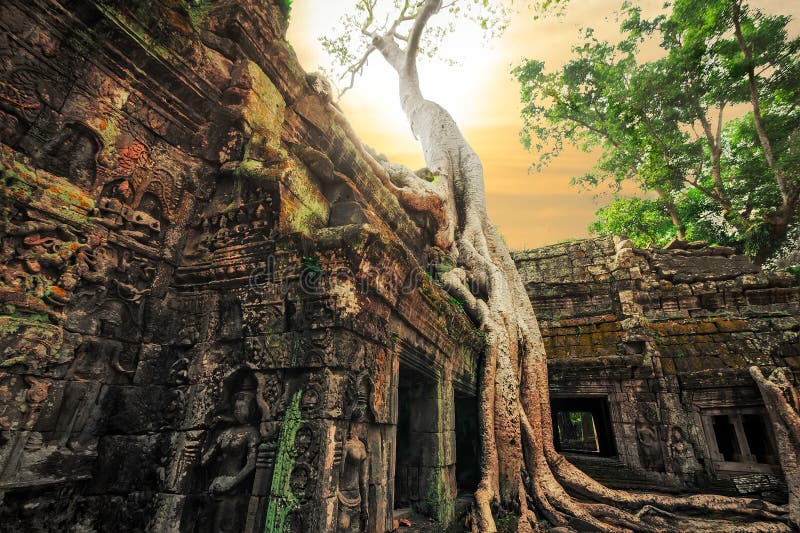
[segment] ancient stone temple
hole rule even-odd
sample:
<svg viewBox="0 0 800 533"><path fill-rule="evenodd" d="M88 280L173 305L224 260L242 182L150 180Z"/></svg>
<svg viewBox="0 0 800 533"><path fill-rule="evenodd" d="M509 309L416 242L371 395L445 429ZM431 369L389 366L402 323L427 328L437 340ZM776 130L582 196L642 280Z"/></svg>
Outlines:
<svg viewBox="0 0 800 533"><path fill-rule="evenodd" d="M443 528L455 521L459 493L472 494L478 481L477 370L484 340L456 302L432 280L439 258L424 246L432 237L412 221L364 160L349 126L332 103L324 78L304 73L285 37L288 2L276 0L3 0L0 8L0 531L315 532L387 532L394 528L395 508L414 508ZM785 499L761 403L746 369L749 364L798 368L798 288L789 277L763 273L728 249L688 246L663 252L637 250L624 240L603 239L520 253L516 258L542 322L549 349L554 421L561 449L605 481L689 490L701 487Z"/></svg>
<svg viewBox="0 0 800 533"><path fill-rule="evenodd" d="M697 489L734 495L753 495L784 502L786 493L775 442L761 396L747 369L752 365L800 370L800 288L790 273L764 272L728 247L676 242L665 250L641 250L619 237L565 243L514 255L536 311L547 348L553 421L558 447L579 467L610 486L681 491Z"/></svg>
<svg viewBox="0 0 800 533"><path fill-rule="evenodd" d="M465 420L475 420L476 360L483 342L463 313L427 276L423 236L357 153L343 123L335 121L323 81L302 71L284 37L287 15L280 1L158 2L15 0L0 4L0 127L2 178L2 238L0 351L0 530L162 531L387 531L393 528L392 501L415 506L444 524L452 520L458 487L473 491L476 431L455 425L456 405ZM464 473L456 469L457 453L468 454Z"/></svg>

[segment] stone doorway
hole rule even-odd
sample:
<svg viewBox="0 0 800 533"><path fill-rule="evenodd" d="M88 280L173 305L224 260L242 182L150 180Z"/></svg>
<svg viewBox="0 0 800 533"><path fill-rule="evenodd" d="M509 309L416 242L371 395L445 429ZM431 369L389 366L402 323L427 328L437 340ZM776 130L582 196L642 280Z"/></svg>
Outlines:
<svg viewBox="0 0 800 533"><path fill-rule="evenodd" d="M394 519L415 516L415 521L435 523L445 528L452 521L457 492L456 485L456 435L454 417L454 395L452 383L444 378L437 379L401 361L399 371L397 406L397 430L395 444Z"/></svg>
<svg viewBox="0 0 800 533"><path fill-rule="evenodd" d="M458 494L472 496L477 488L480 481L480 454L478 408L477 398L473 396L461 395L456 393L454 405L455 434L456 442L456 479Z"/></svg>
<svg viewBox="0 0 800 533"><path fill-rule="evenodd" d="M615 456L614 438L609 413L607 397L553 397L551 401L551 410L554 438L554 444L557 451L591 454L606 457Z"/></svg>
<svg viewBox="0 0 800 533"><path fill-rule="evenodd" d="M430 463L431 455L436 456L436 447L432 445L431 438L437 431L437 420L436 381L401 363L399 371L398 394L398 409L396 446L394 509L417 507L425 494L426 464Z"/></svg>

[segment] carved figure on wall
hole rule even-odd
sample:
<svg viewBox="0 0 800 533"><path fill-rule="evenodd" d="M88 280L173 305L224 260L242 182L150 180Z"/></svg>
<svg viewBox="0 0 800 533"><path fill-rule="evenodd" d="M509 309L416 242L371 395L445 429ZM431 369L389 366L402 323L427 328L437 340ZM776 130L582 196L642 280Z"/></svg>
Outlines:
<svg viewBox="0 0 800 533"><path fill-rule="evenodd" d="M37 274L47 267L61 272L78 249L78 238L66 226L35 220L27 220L18 224L8 224L5 229L8 235L20 238L15 249L16 256L23 262L27 271L33 274Z"/></svg>
<svg viewBox="0 0 800 533"><path fill-rule="evenodd" d="M687 473L699 469L700 465L697 461L694 448L692 444L687 438L683 429L679 426L673 426L670 431L669 440L669 445L671 452L673 464L671 469L675 472Z"/></svg>
<svg viewBox="0 0 800 533"><path fill-rule="evenodd" d="M162 220L168 222L174 218L179 201L180 179L164 169L153 169L156 158L144 144L138 141L134 141L120 150L116 166L110 177L101 179L95 190L98 195L97 208L93 214L93 220L144 244L147 244L162 231ZM156 153L164 152L156 147Z"/></svg>
<svg viewBox="0 0 800 533"><path fill-rule="evenodd" d="M644 468L661 472L664 472L664 462L658 435L651 422L642 415L636 421L635 425L639 447L639 451L640 459Z"/></svg>
<svg viewBox="0 0 800 533"><path fill-rule="evenodd" d="M191 346L199 342L200 338L200 334L195 324L187 319L184 315L181 319L180 327L177 333L177 344L180 346Z"/></svg>
<svg viewBox="0 0 800 533"><path fill-rule="evenodd" d="M170 366L168 381L171 385L178 386L189 384L189 370L190 362L187 357L180 357Z"/></svg>
<svg viewBox="0 0 800 533"><path fill-rule="evenodd" d="M59 176L65 177L74 184L85 190L91 190L94 184L96 171L96 159L101 146L98 140L98 136L89 128L81 124L67 124L52 140L45 144L38 159L43 168Z"/></svg>
<svg viewBox="0 0 800 533"><path fill-rule="evenodd" d="M127 177L133 176L136 170L140 167L145 167L149 161L149 157L147 147L142 143L138 141L134 141L129 144L120 150L115 174L118 176Z"/></svg>
<svg viewBox="0 0 800 533"><path fill-rule="evenodd" d="M117 230L122 234L148 244L152 234L158 234L161 230L161 222L147 213L135 210L126 204L126 199L131 193L127 180L113 186L110 191L110 196L105 196L100 199L90 219L111 229Z"/></svg>
<svg viewBox="0 0 800 533"><path fill-rule="evenodd" d="M220 216L218 224L218 229L214 236L214 240L216 244L216 249L224 246L227 244L230 237L230 231L228 228L228 218L224 214Z"/></svg>
<svg viewBox="0 0 800 533"><path fill-rule="evenodd" d="M75 252L74 259L59 278L57 284L64 292L52 291L51 298L61 303L66 303L71 293L76 289L81 280L96 284L103 284L107 279L106 274L110 265L110 258L103 247L103 240L101 236L96 234L90 234L87 238L87 242L77 247Z"/></svg>
<svg viewBox="0 0 800 533"><path fill-rule="evenodd" d="M3 58L2 77L0 81L0 107L10 112L26 122L33 122L44 104L49 104L51 100L48 87L54 81L33 65L24 63L15 65L13 63L20 63L19 58L12 58L6 54L10 51L6 49L0 54ZM0 48L5 48L1 43Z"/></svg>
<svg viewBox="0 0 800 533"><path fill-rule="evenodd" d="M337 490L338 509L337 522L337 533L361 533L366 531L369 519L368 506L369 457L364 440L367 423L372 416L370 400L372 385L368 375L362 374L352 382L352 387L348 392L349 400L350 422L346 439L341 450L341 465Z"/></svg>
<svg viewBox="0 0 800 533"><path fill-rule="evenodd" d="M52 385L52 381L25 376L23 379L28 388L24 396L25 406L21 409L23 416L17 427L18 431L12 432L4 436L5 444L8 448L8 452L5 456L5 462L0 469L0 481L5 481L14 478L23 460L23 454L26 449L30 450L29 441L33 436L34 442L33 449L40 437L39 433L31 431L40 413L42 405L47 398L49 389ZM4 417L0 417L0 428L13 427Z"/></svg>
<svg viewBox="0 0 800 533"><path fill-rule="evenodd" d="M361 436L361 423L353 421L342 450L341 469L339 476L339 484L337 490L338 507L337 533L360 533L366 531L368 520L368 485L369 467L367 450Z"/></svg>
<svg viewBox="0 0 800 533"><path fill-rule="evenodd" d="M240 519L245 515L248 489L251 483L246 483L255 469L259 442L259 432L254 423L259 413L254 391L244 390L235 394L232 417L221 417L220 422L227 427L214 436L207 450L201 458L201 463L210 474L209 479L208 491L214 501L213 522L212 532L237 532L241 530Z"/></svg>
<svg viewBox="0 0 800 533"><path fill-rule="evenodd" d="M59 447L66 447L75 452L86 451L92 453L97 445L94 433L95 425L99 416L97 410L104 383L108 382L111 375L115 373L126 380L131 378L134 371L125 368L121 361L123 346L121 342L107 339L97 339L82 343L76 350L74 362L65 375L65 390L59 406L59 413L56 421L57 443Z"/></svg>

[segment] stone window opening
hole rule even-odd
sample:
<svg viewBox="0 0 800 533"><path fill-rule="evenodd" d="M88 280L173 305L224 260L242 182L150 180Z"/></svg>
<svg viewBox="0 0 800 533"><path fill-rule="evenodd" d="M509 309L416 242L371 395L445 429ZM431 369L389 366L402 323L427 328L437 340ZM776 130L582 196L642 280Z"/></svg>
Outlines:
<svg viewBox="0 0 800 533"><path fill-rule="evenodd" d="M608 402L606 397L551 397L551 406L554 440L556 451L596 455L606 457L615 456L614 438L608 410Z"/></svg>
<svg viewBox="0 0 800 533"><path fill-rule="evenodd" d="M599 448L596 430L592 414L585 411L562 411L558 413L557 419L558 429L562 450L567 451L571 451L595 453L599 453Z"/></svg>
<svg viewBox="0 0 800 533"><path fill-rule="evenodd" d="M716 409L703 411L702 418L705 434L714 469L721 473L728 472L755 472L778 473L780 469L773 435L767 423L767 414L763 408L743 408L741 409Z"/></svg>

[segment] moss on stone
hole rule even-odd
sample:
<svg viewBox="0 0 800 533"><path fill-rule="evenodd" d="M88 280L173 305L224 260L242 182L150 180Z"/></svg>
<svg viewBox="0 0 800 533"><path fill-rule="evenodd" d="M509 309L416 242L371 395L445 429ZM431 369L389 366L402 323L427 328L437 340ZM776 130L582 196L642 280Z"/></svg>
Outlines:
<svg viewBox="0 0 800 533"><path fill-rule="evenodd" d="M209 13L211 8L211 0L188 0L185 4L185 8L188 14L190 23L195 30L199 30Z"/></svg>
<svg viewBox="0 0 800 533"><path fill-rule="evenodd" d="M302 168L294 165L285 175L282 185L288 189L294 197L294 202L287 199L282 202L282 217L288 233L299 232L311 237L316 230L326 226L329 216L330 208L322 193L314 186Z"/></svg>
<svg viewBox="0 0 800 533"><path fill-rule="evenodd" d="M283 123L286 104L281 94L269 78L256 63L249 61L247 66L252 88L242 107L241 111L244 118L253 129L254 134L263 136L271 146L275 147L279 146Z"/></svg>
<svg viewBox="0 0 800 533"><path fill-rule="evenodd" d="M65 220L79 225L88 223L87 212L94 207L94 201L78 187L64 178L48 175L42 175L33 168L21 161L16 153L10 150L4 150L0 155L0 168L3 184L3 195L28 204L41 201L43 207L48 209Z"/></svg>
<svg viewBox="0 0 800 533"><path fill-rule="evenodd" d="M446 480L446 475L444 469L439 468L432 472L431 479L428 480L426 492L423 498L418 505L419 511L428 516L435 519L441 527L446 528L453 520L455 513L455 499ZM443 453L440 445L439 455L441 460Z"/></svg>
<svg viewBox="0 0 800 533"><path fill-rule="evenodd" d="M132 20L113 5L115 2L106 1L94 3L97 7L110 23L117 27L129 36L140 45L143 50L153 57L159 59L166 59L171 57L172 53L169 48L158 42L139 24ZM138 6L142 12L142 20L149 20L154 14L147 9L152 9L152 4L148 3L142 3ZM126 3L126 7L133 7L136 12L137 2Z"/></svg>
<svg viewBox="0 0 800 533"><path fill-rule="evenodd" d="M302 419L300 411L300 403L302 391L296 391L286 411L283 422L278 448L276 455L271 486L271 493L267 509L264 533L283 533L287 531L287 520L291 511L297 508L299 501L296 496L292 493L290 485L290 476L295 463L295 443L296 435L302 424Z"/></svg>

